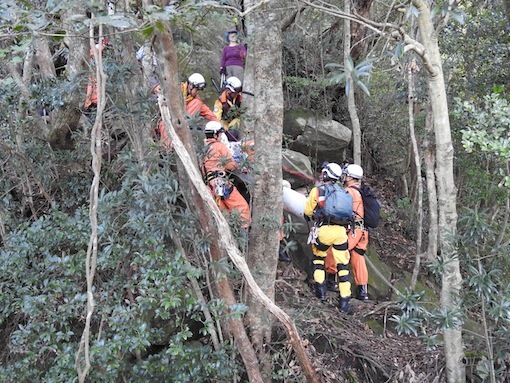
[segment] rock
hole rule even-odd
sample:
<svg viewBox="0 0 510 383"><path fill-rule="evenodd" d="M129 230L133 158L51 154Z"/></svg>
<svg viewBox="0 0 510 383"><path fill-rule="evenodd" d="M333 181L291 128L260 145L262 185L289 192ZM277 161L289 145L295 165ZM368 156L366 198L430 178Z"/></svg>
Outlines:
<svg viewBox="0 0 510 383"><path fill-rule="evenodd" d="M352 131L344 125L325 116L319 115L312 111L298 109L286 112L284 118L284 134L290 137L289 148L304 154L312 158L317 158L319 164L324 161L335 162L341 162L343 155L341 151L349 146L352 138Z"/></svg>
<svg viewBox="0 0 510 383"><path fill-rule="evenodd" d="M313 183L314 181L313 173L310 160L307 156L299 152L287 149L282 149L282 168L284 172L284 179L288 180L291 184L293 189Z"/></svg>

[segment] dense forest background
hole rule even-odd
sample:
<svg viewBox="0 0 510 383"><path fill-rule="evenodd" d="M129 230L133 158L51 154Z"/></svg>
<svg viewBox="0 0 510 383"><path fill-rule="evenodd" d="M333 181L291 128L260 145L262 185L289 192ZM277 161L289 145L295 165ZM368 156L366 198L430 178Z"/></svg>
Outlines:
<svg viewBox="0 0 510 383"><path fill-rule="evenodd" d="M0 381L13 382L302 382L434 382L503 382L510 379L509 338L510 298L509 224L510 212L510 109L508 105L510 8L507 1L277 1L124 1L93 2L78 0L23 1L5 0L0 3L0 174L2 182L0 212ZM278 235L281 223L281 149L291 147L293 138L285 132L284 113L300 108L342 123L353 130L353 142L331 161L360 160L369 179L381 186L385 215L378 242L400 240L413 278L405 290L373 311L392 310L388 333L438 358L425 369L409 360L395 364L384 350L377 358L351 353L337 338L330 350L307 347L319 321L331 321L361 338L369 339L367 325L354 315L350 320L329 309L304 310L274 303L278 261ZM209 84L202 96L210 107L218 95L208 79L217 79L225 30L237 28L248 47L245 89L255 95L246 97L245 132L255 137L253 201L254 221L247 246L243 246L234 222L225 222L197 183L196 153L200 150L200 138L192 134L204 121L186 118L178 83L194 72L203 73ZM177 144L174 152L166 155L152 133L161 118ZM97 108L88 111L83 107L88 82L95 80L100 91ZM434 79L443 78L446 102L438 107ZM437 42L442 66L430 59L432 43ZM326 366L321 355L333 354L343 362ZM107 48L91 56L92 47L107 38ZM425 300L417 282L435 287ZM314 171L320 168L320 154L309 157ZM156 80L164 90L159 98L152 92ZM290 219L284 226L289 235L295 230ZM444 171L448 160L453 161L452 175ZM449 129L445 146L437 139ZM431 34L424 27L427 20L434 22ZM453 199L453 214L443 213ZM448 118L438 119L440 106ZM448 129L437 129L446 120Z"/></svg>

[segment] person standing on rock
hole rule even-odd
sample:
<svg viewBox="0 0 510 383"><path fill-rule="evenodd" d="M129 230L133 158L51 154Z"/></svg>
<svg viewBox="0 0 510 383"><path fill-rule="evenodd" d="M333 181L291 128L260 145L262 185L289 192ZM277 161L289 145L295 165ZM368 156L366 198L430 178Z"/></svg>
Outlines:
<svg viewBox="0 0 510 383"><path fill-rule="evenodd" d="M226 32L226 41L228 44L223 48L220 67L220 74L226 76L226 78L234 76L238 78L243 84L244 80L244 75L245 61L247 54L246 46L238 43L238 30L232 29Z"/></svg>

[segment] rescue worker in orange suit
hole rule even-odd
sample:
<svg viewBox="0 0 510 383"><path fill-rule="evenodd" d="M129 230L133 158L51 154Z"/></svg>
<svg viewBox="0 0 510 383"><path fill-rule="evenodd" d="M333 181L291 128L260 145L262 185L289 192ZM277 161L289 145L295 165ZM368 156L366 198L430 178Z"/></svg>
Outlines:
<svg viewBox="0 0 510 383"><path fill-rule="evenodd" d="M181 88L185 102L186 113L190 116L199 115L210 121L219 121L219 120L201 99L198 94L200 90L205 89L206 85L204 77L198 73L194 73L188 77L187 82L181 83ZM156 130L156 134L166 151L170 152L173 144L167 134L162 120L161 119ZM159 84L154 87L154 93L158 93L161 89Z"/></svg>
<svg viewBox="0 0 510 383"><path fill-rule="evenodd" d="M199 91L205 89L206 85L205 79L200 73L194 73L189 76L188 81L181 84L181 88L185 102L186 108L186 113L191 116L199 115L210 121L219 121L219 120L205 103L201 99L199 96Z"/></svg>
<svg viewBox="0 0 510 383"><path fill-rule="evenodd" d="M247 230L251 222L251 212L248 203L233 184L228 180L226 172L236 170L238 166L231 153L223 142L221 137L224 133L224 128L219 121L209 121L206 125L204 131L206 138L205 142L206 150L203 166L207 183L221 210L230 213L237 211L242 221L242 226L245 230L243 235L247 235Z"/></svg>
<svg viewBox="0 0 510 383"><path fill-rule="evenodd" d="M324 206L325 199L324 194L324 185L330 183L335 183L339 181L342 175L342 168L337 163L329 163L322 170L322 177L323 185L317 186L312 189L305 204L304 213L305 217L314 218L315 222L314 227L311 232L310 239L312 244L313 262L313 276L315 284L315 291L317 298L324 302L327 294L325 262L328 249L332 246L332 252L337 266L338 284L338 288L340 295L339 310L344 313L349 313L353 310L349 303L351 296L351 287L349 271L349 262L348 241L346 229L345 225L335 224L321 217L321 211Z"/></svg>
<svg viewBox="0 0 510 383"><path fill-rule="evenodd" d="M349 164L344 168L343 177L344 186L346 190L353 198L353 210L355 218L354 228L350 227L348 231L348 247L350 254L350 263L354 276L354 280L358 288L356 298L365 302L369 300L367 291L368 279L368 272L364 255L368 246L369 234L367 229L364 225L364 209L362 197L359 190L363 176L363 170L361 166L354 164Z"/></svg>
<svg viewBox="0 0 510 383"><path fill-rule="evenodd" d="M242 97L242 82L236 77L229 77L224 84L226 88L215 102L213 112L216 117L221 121L226 131L233 129L239 129Z"/></svg>

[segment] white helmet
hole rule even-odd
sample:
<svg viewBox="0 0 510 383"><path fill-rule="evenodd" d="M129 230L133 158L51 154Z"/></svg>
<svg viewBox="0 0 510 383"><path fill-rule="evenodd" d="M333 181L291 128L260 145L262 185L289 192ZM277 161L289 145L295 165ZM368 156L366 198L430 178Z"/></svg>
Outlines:
<svg viewBox="0 0 510 383"><path fill-rule="evenodd" d="M205 126L204 133L211 133L215 134L225 129L224 128L222 124L220 122L216 121L209 121Z"/></svg>
<svg viewBox="0 0 510 383"><path fill-rule="evenodd" d="M349 176L356 179L362 179L363 177L363 171L362 167L356 164L349 164L345 169L345 175Z"/></svg>
<svg viewBox="0 0 510 383"><path fill-rule="evenodd" d="M342 170L341 166L335 163L329 163L322 169L322 173L323 179L324 181L331 180L338 180L341 178L342 174Z"/></svg>
<svg viewBox="0 0 510 383"><path fill-rule="evenodd" d="M225 87L233 92L240 93L242 90L242 84L240 80L236 77L232 76L227 79L225 83Z"/></svg>
<svg viewBox="0 0 510 383"><path fill-rule="evenodd" d="M201 74L197 73L194 73L190 75L188 79L188 83L201 90L205 88L206 87L206 83L204 78Z"/></svg>

